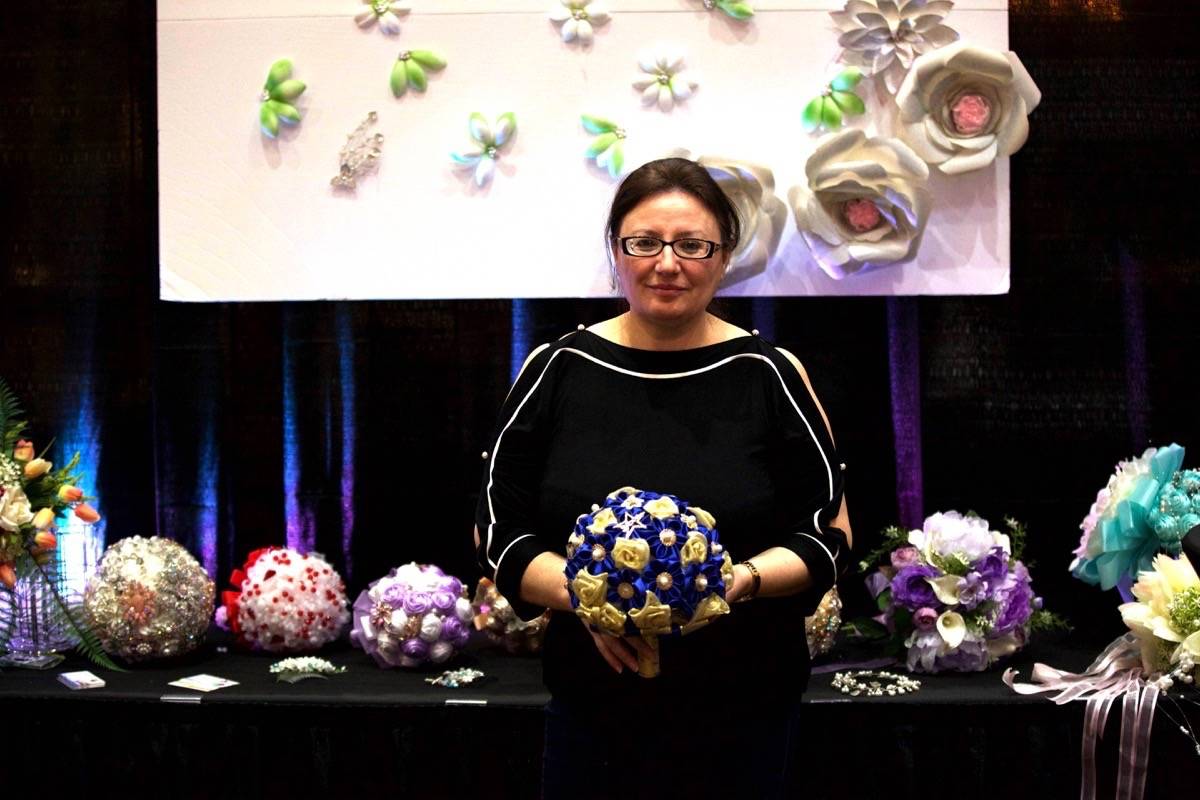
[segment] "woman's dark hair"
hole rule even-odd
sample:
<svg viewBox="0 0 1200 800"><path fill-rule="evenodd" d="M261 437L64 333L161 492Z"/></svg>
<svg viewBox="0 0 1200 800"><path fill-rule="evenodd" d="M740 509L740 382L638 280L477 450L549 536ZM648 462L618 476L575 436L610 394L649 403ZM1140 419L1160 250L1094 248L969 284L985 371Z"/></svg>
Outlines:
<svg viewBox="0 0 1200 800"><path fill-rule="evenodd" d="M606 231L609 243L615 242L619 236L620 227L626 215L641 202L656 195L676 191L686 192L701 203L714 216L719 228L723 247L727 252L735 249L741 237L741 225L735 208L705 168L690 160L682 158L666 158L646 163L629 174L618 187L610 208Z"/></svg>

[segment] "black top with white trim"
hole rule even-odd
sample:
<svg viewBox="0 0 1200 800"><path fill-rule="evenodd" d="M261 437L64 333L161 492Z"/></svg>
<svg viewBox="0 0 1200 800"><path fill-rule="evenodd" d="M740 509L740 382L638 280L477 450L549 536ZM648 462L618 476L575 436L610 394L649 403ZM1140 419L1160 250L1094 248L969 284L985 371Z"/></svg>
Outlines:
<svg viewBox="0 0 1200 800"><path fill-rule="evenodd" d="M817 406L796 368L780 351L754 335L684 351L648 351L621 346L584 329L536 350L506 399L486 460L476 519L481 533L480 565L523 617L532 618L543 610L517 600L521 579L530 561L544 551L562 553L577 516L621 486L671 493L713 513L722 542L736 563L773 546L788 547L804 560L813 578L812 590L788 598L761 598L734 606L731 615L685 637L661 638L661 677L652 681L613 672L597 652L583 625L571 614L556 612L546 637L544 674L547 686L559 698L584 700L619 696L635 702L679 691L729 692L755 685L779 699L798 698L807 683L808 661L803 620L850 562L844 533L828 525L840 508L843 480L838 458Z"/></svg>

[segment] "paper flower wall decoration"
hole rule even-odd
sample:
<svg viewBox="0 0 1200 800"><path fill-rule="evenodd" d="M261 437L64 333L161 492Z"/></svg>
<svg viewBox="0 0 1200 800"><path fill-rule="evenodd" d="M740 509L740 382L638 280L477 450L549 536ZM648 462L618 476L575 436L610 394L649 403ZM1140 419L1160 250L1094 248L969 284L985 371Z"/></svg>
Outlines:
<svg viewBox="0 0 1200 800"><path fill-rule="evenodd" d="M553 22L561 24L561 35L564 42L577 41L584 45L591 44L594 36L594 27L608 22L610 15L603 4L594 0L561 0L551 10L548 15Z"/></svg>
<svg viewBox="0 0 1200 800"><path fill-rule="evenodd" d="M407 14L410 10L406 4L389 0L361 0L368 7L355 16L355 21L361 28L368 29L378 23L380 30L387 35L397 35L400 31L400 16Z"/></svg>
<svg viewBox="0 0 1200 800"><path fill-rule="evenodd" d="M788 213L785 204L775 195L775 183L772 171L766 167L750 162L714 156L693 156L689 150L674 150L670 155L690 159L704 167L733 205L742 224L742 237L732 255L721 285L728 286L763 272L780 241Z"/></svg>
<svg viewBox="0 0 1200 800"><path fill-rule="evenodd" d="M293 124L301 121L300 111L291 103L305 91L306 85L302 81L291 79L292 69L292 62L286 58L272 63L262 92L259 119L263 133L273 138L278 136L280 121Z"/></svg>
<svg viewBox="0 0 1200 800"><path fill-rule="evenodd" d="M588 158L594 160L597 167L607 170L612 179L618 177L623 169L624 161L624 140L626 136L625 130L612 121L602 118L584 114L581 118L582 125L588 133L596 135L586 152Z"/></svg>
<svg viewBox="0 0 1200 800"><path fill-rule="evenodd" d="M755 14L754 10L748 3L737 0L703 0L704 7L710 11L715 9L721 11L731 18L741 21L747 20Z"/></svg>
<svg viewBox="0 0 1200 800"><path fill-rule="evenodd" d="M807 185L794 187L788 194L799 231L822 270L837 280L869 267L905 261L916 255L931 207L927 166L905 143L893 138L868 138L862 130L852 129L824 136L806 164Z"/></svg>
<svg viewBox="0 0 1200 800"><path fill-rule="evenodd" d="M469 121L470 134L478 146L468 151L451 153L451 158L459 168L474 169L474 180L477 186L482 186L490 181L495 171L495 161L499 157L501 149L515 137L517 124L515 116L511 111L498 116L494 129L481 113L476 112L471 114Z"/></svg>
<svg viewBox="0 0 1200 800"><path fill-rule="evenodd" d="M861 80L862 74L858 68L850 67L838 74L825 88L821 95L807 104L802 115L802 126L808 132L812 133L822 128L830 132L841 127L843 120L843 114L860 115L865 112L865 103L855 92L855 88Z"/></svg>
<svg viewBox="0 0 1200 800"><path fill-rule="evenodd" d="M830 14L840 31L839 44L844 48L839 58L844 63L862 68L865 74L880 76L889 93L895 94L904 76L916 57L957 40L960 34L942 23L942 19L954 6L949 0L847 0L844 9Z"/></svg>
<svg viewBox="0 0 1200 800"><path fill-rule="evenodd" d="M445 67L447 62L433 52L425 50L407 50L400 53L391 73L390 84L394 96L398 97L403 96L409 86L419 92L424 92L427 86L427 76L425 70L439 71Z"/></svg>
<svg viewBox="0 0 1200 800"><path fill-rule="evenodd" d="M657 52L644 54L639 60L639 67L645 75L633 83L634 88L642 92L642 102L647 105L656 103L661 110L670 111L676 102L688 99L699 85L688 73L683 71L684 55L666 48Z"/></svg>
<svg viewBox="0 0 1200 800"><path fill-rule="evenodd" d="M925 161L948 174L958 174L986 167L998 156L1008 156L1020 149L1028 137L1027 114L1039 104L1042 95L1015 53L997 51L962 43L957 43L922 56L917 60L898 91L896 101L900 109L897 132Z"/></svg>

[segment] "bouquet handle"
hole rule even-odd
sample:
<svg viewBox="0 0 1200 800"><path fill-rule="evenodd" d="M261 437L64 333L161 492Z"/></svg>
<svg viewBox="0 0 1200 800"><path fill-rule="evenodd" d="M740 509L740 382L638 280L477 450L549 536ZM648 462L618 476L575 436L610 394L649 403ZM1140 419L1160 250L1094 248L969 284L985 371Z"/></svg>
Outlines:
<svg viewBox="0 0 1200 800"><path fill-rule="evenodd" d="M653 652L646 654L639 650L638 655L638 674L645 678L653 678L658 676L660 671L659 644L657 635L651 634L642 634L643 639Z"/></svg>

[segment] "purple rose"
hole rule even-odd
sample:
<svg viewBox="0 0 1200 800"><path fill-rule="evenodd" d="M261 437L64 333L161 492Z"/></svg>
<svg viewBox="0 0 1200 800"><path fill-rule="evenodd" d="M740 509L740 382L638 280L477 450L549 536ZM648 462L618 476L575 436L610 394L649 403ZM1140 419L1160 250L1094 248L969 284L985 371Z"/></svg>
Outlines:
<svg viewBox="0 0 1200 800"><path fill-rule="evenodd" d="M422 660L427 657L429 650L427 643L415 637L406 640L403 644L402 650L405 655L416 660Z"/></svg>
<svg viewBox="0 0 1200 800"><path fill-rule="evenodd" d="M995 547L973 565L975 569L983 579L993 586L997 585L1008 573L1008 558L1003 549L999 547Z"/></svg>
<svg viewBox="0 0 1200 800"><path fill-rule="evenodd" d="M449 577L443 588L452 594L457 598L462 592L462 584L460 580L454 577Z"/></svg>
<svg viewBox="0 0 1200 800"><path fill-rule="evenodd" d="M935 609L928 607L922 607L915 612L912 619L914 624L919 631L928 631L933 629L936 625L939 614Z"/></svg>
<svg viewBox="0 0 1200 800"><path fill-rule="evenodd" d="M972 571L957 582L959 602L964 610L972 610L987 598L986 590L987 586L979 573Z"/></svg>
<svg viewBox="0 0 1200 800"><path fill-rule="evenodd" d="M430 608L432 604L432 600L429 594L425 592L410 591L404 599L404 610L409 615L421 615L427 612Z"/></svg>
<svg viewBox="0 0 1200 800"><path fill-rule="evenodd" d="M914 611L924 606L933 606L938 602L933 589L925 579L938 576L938 571L932 567L923 565L915 565L906 567L898 571L891 582L892 598L894 603Z"/></svg>
<svg viewBox="0 0 1200 800"><path fill-rule="evenodd" d="M393 583L385 589L382 595L383 601L394 608L399 608L403 606L408 590L405 585L398 583Z"/></svg>
<svg viewBox="0 0 1200 800"><path fill-rule="evenodd" d="M434 607L442 611L448 611L453 608L457 599L455 595L445 590L439 589L432 594L432 603Z"/></svg>
<svg viewBox="0 0 1200 800"><path fill-rule="evenodd" d="M997 595L998 613L993 628L993 635L999 636L1024 626L1032 614L1033 594L1028 580L1014 579L1006 582Z"/></svg>
<svg viewBox="0 0 1200 800"><path fill-rule="evenodd" d="M461 633L463 629L463 623L453 616L448 616L442 619L440 634L441 639L449 641L455 640Z"/></svg>
<svg viewBox="0 0 1200 800"><path fill-rule="evenodd" d="M988 667L990 659L986 643L981 640L965 639L957 648L939 656L935 663L935 671L951 671L962 672L983 671Z"/></svg>
<svg viewBox="0 0 1200 800"><path fill-rule="evenodd" d="M891 563L894 568L899 569L910 566L916 565L920 563L920 551L915 547L911 545L905 545L892 552L890 556Z"/></svg>

